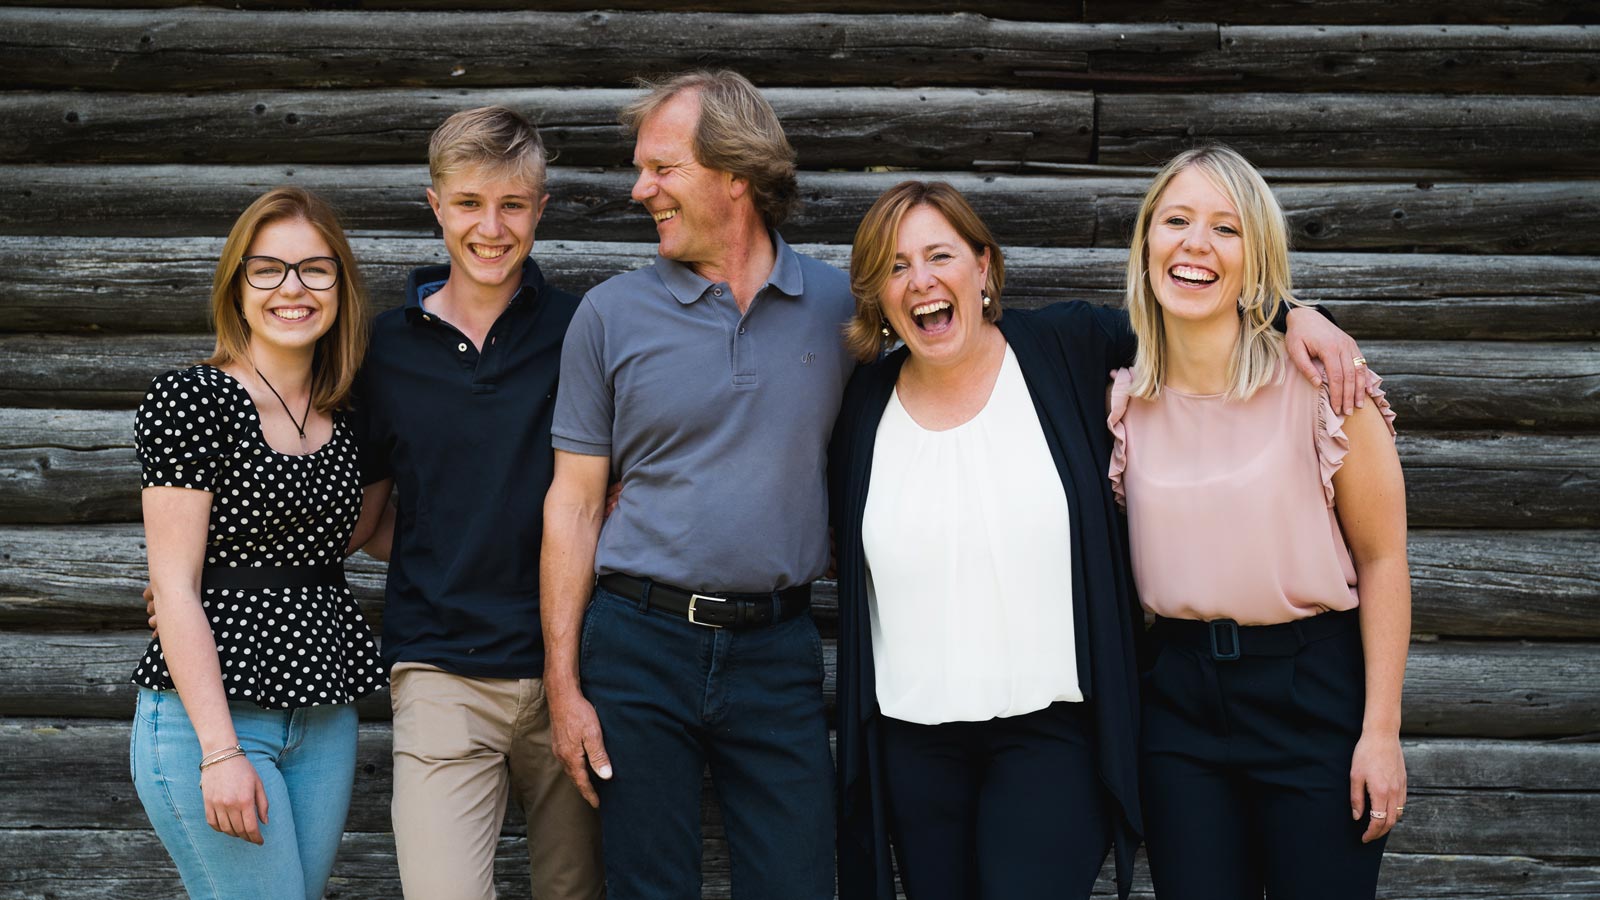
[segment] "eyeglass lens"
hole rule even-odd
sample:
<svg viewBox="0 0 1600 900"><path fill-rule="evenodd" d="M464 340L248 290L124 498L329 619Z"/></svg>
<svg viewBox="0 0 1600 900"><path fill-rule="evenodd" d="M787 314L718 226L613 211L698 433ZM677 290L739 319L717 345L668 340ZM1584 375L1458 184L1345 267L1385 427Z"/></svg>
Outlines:
<svg viewBox="0 0 1600 900"><path fill-rule="evenodd" d="M339 275L338 260L328 257L311 257L292 264L272 257L252 256L244 260L245 277L252 287L262 290L271 290L283 285L289 271L295 271L302 285L309 290L326 290L336 285Z"/></svg>

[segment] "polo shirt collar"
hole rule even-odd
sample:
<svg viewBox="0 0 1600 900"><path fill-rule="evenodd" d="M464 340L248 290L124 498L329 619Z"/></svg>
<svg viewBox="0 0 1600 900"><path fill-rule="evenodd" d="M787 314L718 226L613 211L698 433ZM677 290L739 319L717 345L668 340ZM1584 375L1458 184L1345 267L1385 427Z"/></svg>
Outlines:
<svg viewBox="0 0 1600 900"><path fill-rule="evenodd" d="M407 321L414 321L424 313L423 302L426 295L423 290L426 286L447 281L452 270L449 263L414 268L409 274L405 288L404 308ZM508 304L508 308L536 300L545 285L542 272L530 255L524 262L521 272L521 283L519 289Z"/></svg>
<svg viewBox="0 0 1600 900"><path fill-rule="evenodd" d="M781 294L793 298L798 298L803 294L804 286L803 274L798 255L775 230L768 230L774 248L775 258L773 268L763 288L771 287ZM714 284L696 273L687 265L658 255L653 264L658 275L669 291L681 304L688 305L698 300Z"/></svg>

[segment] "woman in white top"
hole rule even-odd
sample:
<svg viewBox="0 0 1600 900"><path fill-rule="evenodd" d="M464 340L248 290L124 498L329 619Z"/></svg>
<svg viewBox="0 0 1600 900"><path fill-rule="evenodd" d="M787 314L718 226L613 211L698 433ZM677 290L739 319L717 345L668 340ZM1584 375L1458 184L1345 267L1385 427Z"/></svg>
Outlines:
<svg viewBox="0 0 1600 900"><path fill-rule="evenodd" d="M956 190L944 183L904 182L880 196L858 229L850 269L858 306L847 339L865 362L900 340L906 345L858 372L846 393L830 453L840 590L839 723L841 900L893 897L892 837L901 880L911 900L1087 897L1109 847L1116 845L1119 886L1127 892L1139 827L1135 766L1136 678L1133 644L1137 612L1115 500L1104 477L1111 444L1102 424L1107 372L1131 361L1135 344L1124 313L1077 303L1000 313L1004 258L988 229ZM1330 349L1346 339L1332 328Z"/></svg>

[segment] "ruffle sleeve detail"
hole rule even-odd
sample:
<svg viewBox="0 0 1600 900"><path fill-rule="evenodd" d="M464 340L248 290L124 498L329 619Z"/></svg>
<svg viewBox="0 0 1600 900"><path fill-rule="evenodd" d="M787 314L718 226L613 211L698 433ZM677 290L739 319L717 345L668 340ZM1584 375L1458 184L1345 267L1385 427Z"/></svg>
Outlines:
<svg viewBox="0 0 1600 900"><path fill-rule="evenodd" d="M170 371L155 378L137 411L135 419L135 447L142 467L142 487L176 487L213 491L220 471L220 461L231 442L231 420L223 406L225 402L216 385L200 366L183 371Z"/></svg>
<svg viewBox="0 0 1600 900"><path fill-rule="evenodd" d="M1318 398L1318 425L1316 444L1326 505L1332 509L1335 496L1333 476L1340 469L1349 450L1349 440L1342 429L1346 417L1334 411L1327 389L1323 387ZM1366 391L1382 416L1392 439L1396 434L1394 423L1396 416L1381 387L1383 379L1369 368L1365 368L1367 379ZM1117 450L1113 450L1113 469L1117 466Z"/></svg>
<svg viewBox="0 0 1600 900"><path fill-rule="evenodd" d="M1132 381L1131 369L1126 368L1113 370L1108 409L1107 425L1113 438L1108 474L1117 503L1126 508L1126 499L1123 481L1123 476L1126 466L1126 427L1123 419L1127 411Z"/></svg>

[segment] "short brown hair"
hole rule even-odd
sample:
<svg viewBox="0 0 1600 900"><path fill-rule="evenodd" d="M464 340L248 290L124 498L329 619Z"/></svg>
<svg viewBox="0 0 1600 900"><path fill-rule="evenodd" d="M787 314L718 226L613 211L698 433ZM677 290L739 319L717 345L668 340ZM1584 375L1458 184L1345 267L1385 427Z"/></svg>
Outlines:
<svg viewBox="0 0 1600 900"><path fill-rule="evenodd" d="M844 327L846 347L860 361L869 362L877 358L892 338L882 334L886 326L880 303L881 293L890 276L896 253L899 226L910 211L923 205L938 211L977 255L988 251L989 265L984 291L993 301L983 309L983 318L992 323L1002 319L1001 294L1004 282L1004 254L987 226L958 190L946 182L904 181L885 191L865 214L855 234L850 263L851 288L856 300L856 312Z"/></svg>
<svg viewBox="0 0 1600 900"><path fill-rule="evenodd" d="M707 167L725 171L749 182L753 201L768 228L777 229L798 209L800 202L796 172L796 154L770 104L747 78L732 70L695 70L660 80L638 79L637 84L648 92L621 111L621 123L635 135L647 118L672 99L686 91L698 94L700 109L692 144L696 161Z"/></svg>
<svg viewBox="0 0 1600 900"><path fill-rule="evenodd" d="M531 185L536 195L543 195L546 179L546 151L537 128L521 114L504 106L489 106L465 110L451 115L432 134L429 144L429 171L433 185L437 189L443 180L467 169L483 166L525 181Z"/></svg>
<svg viewBox="0 0 1600 900"><path fill-rule="evenodd" d="M352 250L332 207L318 196L298 186L276 187L255 200L236 220L226 240L214 276L211 298L211 313L216 336L215 351L205 363L221 367L237 361L249 361L250 329L242 314L243 258L261 228L279 221L303 221L320 234L337 258L340 268L337 296L338 307L334 326L317 341L312 369L312 403L321 413L345 407L369 339L364 289Z"/></svg>

